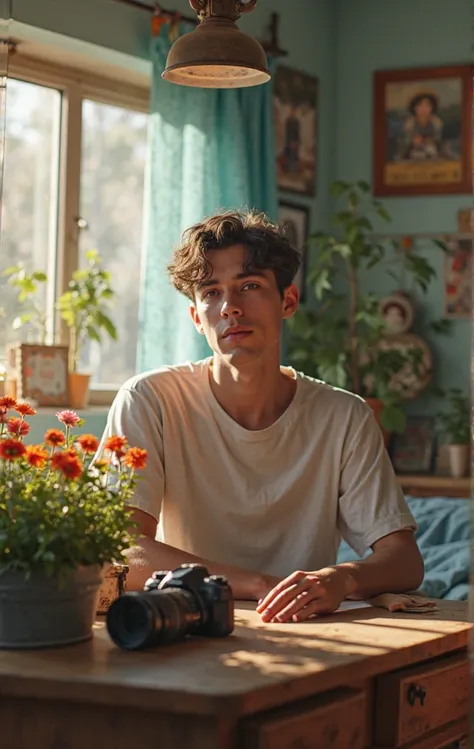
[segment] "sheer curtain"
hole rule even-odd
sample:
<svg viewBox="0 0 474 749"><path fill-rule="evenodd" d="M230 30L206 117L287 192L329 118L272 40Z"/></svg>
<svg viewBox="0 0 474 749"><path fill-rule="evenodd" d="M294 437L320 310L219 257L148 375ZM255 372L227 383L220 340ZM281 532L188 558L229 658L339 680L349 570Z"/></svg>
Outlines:
<svg viewBox="0 0 474 749"><path fill-rule="evenodd" d="M258 208L276 220L277 206L272 99L272 84L244 89L226 90L206 90L180 86L164 81L161 76L171 44L167 25L152 41L153 84L149 133L149 149L145 221L143 275L141 297L138 367L140 371L202 358L210 354L205 338L194 331L188 310L188 301L171 287L166 272L166 267L183 230L222 208Z"/></svg>

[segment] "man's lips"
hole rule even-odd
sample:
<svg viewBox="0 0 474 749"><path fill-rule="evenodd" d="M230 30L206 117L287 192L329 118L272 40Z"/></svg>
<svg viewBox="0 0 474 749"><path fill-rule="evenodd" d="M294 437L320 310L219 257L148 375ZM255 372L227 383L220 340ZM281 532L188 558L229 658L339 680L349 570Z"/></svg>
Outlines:
<svg viewBox="0 0 474 749"><path fill-rule="evenodd" d="M252 331L248 329L237 326L233 328L228 328L224 333L222 337L225 339L237 339L242 338L252 333Z"/></svg>

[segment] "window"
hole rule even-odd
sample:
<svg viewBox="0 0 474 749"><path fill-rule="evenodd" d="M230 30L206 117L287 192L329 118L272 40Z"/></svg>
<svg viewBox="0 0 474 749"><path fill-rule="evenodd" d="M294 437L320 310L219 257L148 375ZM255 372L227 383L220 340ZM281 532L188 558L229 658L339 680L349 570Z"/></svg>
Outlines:
<svg viewBox="0 0 474 749"><path fill-rule="evenodd" d="M5 126L5 150L2 213L2 243L0 255L0 303L2 311L0 318L0 341L8 344L16 339L13 326L23 312L17 301L17 293L2 274L9 267L22 263L27 271L37 270L46 273L50 280L49 284L39 284L39 304L45 307L50 313L46 322L48 333L52 337L55 263L57 251L58 188L60 138L61 94L58 90L16 80L8 80L6 104L8 114ZM33 329L25 328L25 338L30 341L35 333Z"/></svg>
<svg viewBox="0 0 474 749"><path fill-rule="evenodd" d="M109 403L119 386L136 371L141 251L149 89L63 67L53 66L18 55L11 63L7 85L5 162L2 210L2 245L0 255L0 273L8 267L22 262L27 272L45 271L49 282L41 285L40 301L47 312L47 340L66 341L67 335L54 307L56 300L65 289L74 270L83 267L88 249L98 249L105 268L111 273L116 299L109 312L118 330L117 343L104 335L102 345L88 343L82 351L81 368L92 373L91 403ZM3 354L2 346L14 340L39 340L31 325L24 326L20 333L11 326L20 311L15 292L4 278L0 278L0 360Z"/></svg>
<svg viewBox="0 0 474 749"><path fill-rule="evenodd" d="M116 293L116 300L111 317L119 332L119 343L105 336L102 345L93 342L84 347L81 367L93 373L92 382L103 384L122 382L134 374L138 331L138 315L140 276L140 263L146 151L147 115L118 107L87 100L82 104L82 148L80 214L87 228L80 231L80 265L84 263L86 251L97 248L112 277L112 287Z"/></svg>

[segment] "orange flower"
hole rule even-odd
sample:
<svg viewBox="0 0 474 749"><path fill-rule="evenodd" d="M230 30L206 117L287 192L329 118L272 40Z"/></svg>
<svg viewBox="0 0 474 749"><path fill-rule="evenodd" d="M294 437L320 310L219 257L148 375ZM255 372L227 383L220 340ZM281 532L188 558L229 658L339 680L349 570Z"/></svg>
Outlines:
<svg viewBox="0 0 474 749"><path fill-rule="evenodd" d="M0 441L0 458L7 460L16 460L22 457L26 453L26 448L24 444L18 440L14 439L5 439Z"/></svg>
<svg viewBox="0 0 474 749"><path fill-rule="evenodd" d="M146 467L147 459L147 450L136 447L131 447L127 452L124 458L124 462L126 466L135 470L142 469Z"/></svg>
<svg viewBox="0 0 474 749"><path fill-rule="evenodd" d="M26 448L26 459L30 466L39 468L43 468L49 456L48 452L42 449L41 445L33 445Z"/></svg>
<svg viewBox="0 0 474 749"><path fill-rule="evenodd" d="M78 437L76 441L84 452L92 454L96 452L99 446L99 440L94 435L88 434L83 434Z"/></svg>
<svg viewBox="0 0 474 749"><path fill-rule="evenodd" d="M59 430L53 428L46 431L44 439L46 444L53 446L58 446L64 444L65 440L65 436L63 432Z"/></svg>
<svg viewBox="0 0 474 749"><path fill-rule="evenodd" d="M55 470L59 470L67 478L73 480L77 479L81 474L83 470L83 467L77 455L70 450L62 452L58 452L53 455L51 459L52 466Z"/></svg>
<svg viewBox="0 0 474 749"><path fill-rule="evenodd" d="M8 420L7 425L8 431L12 434L18 437L24 436L28 434L30 429L30 425L26 422L19 418L13 417Z"/></svg>
<svg viewBox="0 0 474 749"><path fill-rule="evenodd" d="M125 437L113 435L105 441L105 449L115 453L117 457L122 457L125 453L125 449L127 441Z"/></svg>
<svg viewBox="0 0 474 749"><path fill-rule="evenodd" d="M18 402L14 408L14 410L15 410L23 416L32 416L36 414L36 410L31 407L28 403L24 402Z"/></svg>
<svg viewBox="0 0 474 749"><path fill-rule="evenodd" d="M410 250L413 246L413 238L410 236L404 236L401 241L401 245L402 249L406 250Z"/></svg>
<svg viewBox="0 0 474 749"><path fill-rule="evenodd" d="M16 408L17 403L16 399L10 396L2 396L4 397L0 397L0 409L10 410Z"/></svg>

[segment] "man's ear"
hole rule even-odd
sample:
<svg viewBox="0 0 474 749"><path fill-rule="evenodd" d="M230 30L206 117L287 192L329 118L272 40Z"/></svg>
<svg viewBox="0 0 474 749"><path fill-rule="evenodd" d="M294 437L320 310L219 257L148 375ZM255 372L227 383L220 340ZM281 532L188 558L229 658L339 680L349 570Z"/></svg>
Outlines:
<svg viewBox="0 0 474 749"><path fill-rule="evenodd" d="M200 319L195 303L191 301L189 307L190 314L193 322L196 329L200 334L204 334L204 332Z"/></svg>
<svg viewBox="0 0 474 749"><path fill-rule="evenodd" d="M284 290L282 306L282 315L283 319L288 319L292 317L298 309L300 297L299 291L295 284L292 284Z"/></svg>

